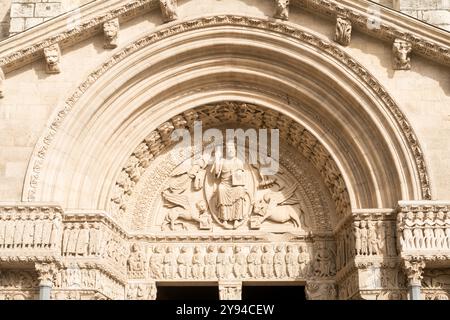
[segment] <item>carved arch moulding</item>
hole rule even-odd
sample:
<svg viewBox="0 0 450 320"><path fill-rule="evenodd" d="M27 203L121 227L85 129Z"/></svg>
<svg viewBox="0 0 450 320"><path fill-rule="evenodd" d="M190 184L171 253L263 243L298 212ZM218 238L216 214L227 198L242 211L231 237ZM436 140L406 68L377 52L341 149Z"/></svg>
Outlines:
<svg viewBox="0 0 450 320"><path fill-rule="evenodd" d="M397 153L404 157L395 164L389 165L398 168L403 166L408 169L404 172L397 173L400 179L405 179L408 190L398 190L391 193L401 198L429 199L431 195L430 184L422 150L409 122L388 93L368 71L333 43L293 26L261 19L238 16L215 16L188 21L162 28L125 47L93 72L89 76L54 114L44 135L39 139L30 162L24 186L23 201L45 200L36 193L48 183L42 179L42 173L48 168L48 154L56 151L53 146L55 139L65 139L61 130L82 108L83 101L112 77L121 68L136 59L141 62L138 66L140 70L130 70L130 74L121 76L123 83L117 83L118 89L134 76L145 77L145 55L152 54L152 45L159 42L164 45L176 43L176 37L187 37L193 30L197 34L212 32L209 37L220 37L221 27L239 28L240 37L250 36L261 41L259 46L257 40L254 48L263 48L262 43L267 44L267 37L275 39L281 33L294 43L277 38L277 42L272 49L277 52L281 48L296 50L297 60L304 54L311 54L310 48L316 50L315 58L324 61L323 65L337 76L357 84L361 91L351 92L346 87L338 88L338 95L351 96L358 96L381 117L387 117L391 127L388 134L393 140L382 144L395 144L401 149ZM322 134L333 132L332 124L321 123L320 115L309 114L311 127L315 121L317 126L324 126ZM384 201L374 200L359 201L359 205L371 207L382 205L395 206L395 200ZM289 93L283 92L274 92L279 89L273 82L269 91L259 90L260 95L269 94L272 90L279 101ZM317 68L319 64L313 64L307 68L316 68L319 81L326 84L328 75ZM340 98L333 98L336 104L343 103L353 104L357 108L356 102ZM345 176L351 174L349 169L343 171L346 186L352 188ZM238 44L235 49L237 59L243 49ZM123 165L132 152L132 148L127 155L121 155ZM353 74L352 79L342 75L341 70ZM274 78L278 81L282 81L278 72L274 69ZM247 62L242 62L246 73L251 69ZM189 92L193 95L203 88L191 88ZM291 96L292 102L307 98ZM168 120L161 117L160 123L154 123L153 128ZM345 160L337 159L338 166L342 167ZM207 55L200 58L207 61L209 51L203 50ZM350 200L356 201L353 192L350 192ZM291 79L290 85L294 84L301 79ZM307 76L312 78L314 73L309 69ZM166 61L161 61L160 68L164 69ZM173 50L173 57L181 54L177 51ZM384 159L367 160L379 163ZM291 56L287 57L290 63L295 62ZM148 133L142 133L141 142ZM101 105L92 108L95 112ZM249 83L246 87L257 86ZM269 61L275 59L269 57L265 57ZM342 157L333 153L333 157ZM288 74L286 66L282 66ZM378 130L374 124L374 132ZM140 143L136 139L135 146ZM351 206L359 206L356 202ZM310 92L308 99L312 99ZM235 88L240 86L234 83ZM311 132L316 137L317 133ZM404 144L407 148L402 149ZM379 179L373 177L368 179Z"/></svg>

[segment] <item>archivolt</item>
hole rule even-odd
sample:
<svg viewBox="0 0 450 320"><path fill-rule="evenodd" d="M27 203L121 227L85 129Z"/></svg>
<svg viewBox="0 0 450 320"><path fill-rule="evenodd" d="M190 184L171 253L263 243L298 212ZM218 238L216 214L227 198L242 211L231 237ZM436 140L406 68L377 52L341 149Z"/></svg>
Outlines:
<svg viewBox="0 0 450 320"><path fill-rule="evenodd" d="M90 75L55 113L44 135L39 139L30 162L23 190L23 200L60 201L66 207L106 208L112 187L130 155L147 134L175 115L198 106L229 100L253 103L286 115L309 131L331 155L340 171L347 187L352 208L393 207L399 199L427 199L431 197L428 177L422 151L408 121L384 88L362 66L332 43L288 24L241 16L213 16L176 23L152 33L124 48Z"/></svg>

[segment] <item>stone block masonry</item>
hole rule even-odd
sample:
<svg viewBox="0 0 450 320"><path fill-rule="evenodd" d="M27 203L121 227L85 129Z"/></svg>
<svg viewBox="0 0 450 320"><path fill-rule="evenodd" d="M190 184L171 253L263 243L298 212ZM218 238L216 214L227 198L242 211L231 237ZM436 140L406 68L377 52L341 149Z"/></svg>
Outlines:
<svg viewBox="0 0 450 320"><path fill-rule="evenodd" d="M57 1L52 2L47 0L13 0L11 5L10 18L11 16L10 25L10 35L18 33L34 26L50 18L62 13L62 3Z"/></svg>

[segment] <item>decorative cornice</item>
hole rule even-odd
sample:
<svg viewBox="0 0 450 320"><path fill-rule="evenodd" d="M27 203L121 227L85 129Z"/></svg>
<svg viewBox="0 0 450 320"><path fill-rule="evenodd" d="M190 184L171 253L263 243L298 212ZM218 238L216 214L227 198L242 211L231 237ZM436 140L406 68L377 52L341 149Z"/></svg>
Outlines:
<svg viewBox="0 0 450 320"><path fill-rule="evenodd" d="M118 52L110 59L89 75L87 79L80 85L59 110L46 131L36 145L25 184L23 196L24 200L33 201L38 187L42 165L46 157L47 152L53 140L63 121L79 99L98 78L119 62L140 49L163 39L183 32L221 25L230 25L261 29L279 33L286 37L290 37L314 47L337 60L345 67L353 73L369 88L379 97L395 119L409 145L410 150L415 160L421 186L423 199L431 199L431 190L426 166L422 151L417 138L410 124L395 102L389 95L386 89L361 65L332 42L323 39L287 24L263 19L240 16L212 16L182 22L157 31L142 38Z"/></svg>

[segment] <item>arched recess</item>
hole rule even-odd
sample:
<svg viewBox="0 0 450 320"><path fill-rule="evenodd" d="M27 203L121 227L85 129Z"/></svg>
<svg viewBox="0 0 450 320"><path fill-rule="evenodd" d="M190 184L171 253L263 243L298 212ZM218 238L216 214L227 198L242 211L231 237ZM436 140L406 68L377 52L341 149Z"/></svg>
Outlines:
<svg viewBox="0 0 450 320"><path fill-rule="evenodd" d="M216 16L172 23L165 26L125 47L91 74L55 113L35 149L29 165L23 192L23 201L58 201L66 208L107 209L118 177L131 155L148 134L170 118L199 106L230 101L249 103L280 113L307 130L328 153L338 169L347 189L351 209L394 207L399 199L422 199L430 197L430 188L422 152L409 123L388 93L362 66L332 43L291 24L240 16Z"/></svg>

